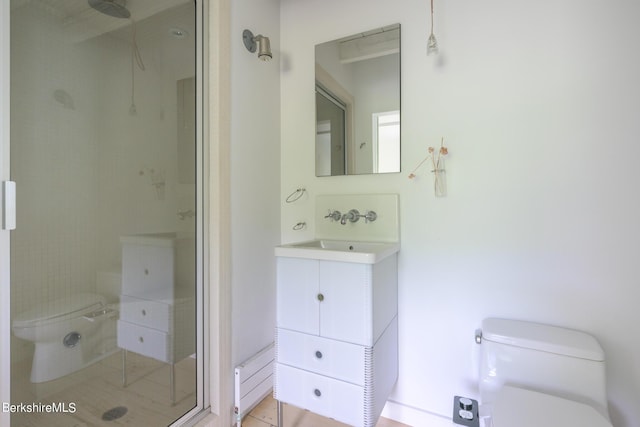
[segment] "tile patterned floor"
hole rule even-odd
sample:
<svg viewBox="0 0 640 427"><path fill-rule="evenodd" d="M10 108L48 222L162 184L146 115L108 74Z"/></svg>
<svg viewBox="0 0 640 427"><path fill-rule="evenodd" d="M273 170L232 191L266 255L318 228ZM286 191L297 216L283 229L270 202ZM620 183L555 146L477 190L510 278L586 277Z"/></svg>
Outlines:
<svg viewBox="0 0 640 427"><path fill-rule="evenodd" d="M82 370L57 380L41 384L33 384L28 381L29 366L23 370L23 375L16 375L12 379L12 404L39 402L46 403L63 402L76 404L77 411L73 413L13 413L11 419L11 427L104 427L117 426L140 427L160 427L168 425L195 405L195 359L188 358L176 364L176 404L172 406L169 397L169 365L129 352L127 358L128 387L122 387L121 353L117 352L102 361ZM343 423L285 404L283 408L284 427L350 427ZM244 418L241 427L277 427L276 401L269 395ZM102 420L103 412L118 406L125 406L129 410L123 417L110 421ZM406 427L408 426L382 417L376 427Z"/></svg>
<svg viewBox="0 0 640 427"><path fill-rule="evenodd" d="M285 404L283 407L283 419L284 427L349 427L348 425L328 418L323 417L305 410ZM268 396L251 411L242 421L242 427L277 427L277 415L276 402L272 396ZM381 417L379 421L375 427L408 427L407 425Z"/></svg>
<svg viewBox="0 0 640 427"><path fill-rule="evenodd" d="M121 353L118 352L100 362L60 379L41 384L31 384L27 378L12 378L12 404L39 402L43 403L74 402L77 409L75 413L13 413L11 417L11 427L99 427L119 426L140 427L160 427L168 425L195 406L196 399L195 394L196 377L195 372L195 359L187 358L177 364L175 368L176 394L176 404L171 406L169 390L169 365L129 352L127 358L128 387L122 387ZM129 409L123 417L110 421L101 420L105 411L118 406L124 406Z"/></svg>

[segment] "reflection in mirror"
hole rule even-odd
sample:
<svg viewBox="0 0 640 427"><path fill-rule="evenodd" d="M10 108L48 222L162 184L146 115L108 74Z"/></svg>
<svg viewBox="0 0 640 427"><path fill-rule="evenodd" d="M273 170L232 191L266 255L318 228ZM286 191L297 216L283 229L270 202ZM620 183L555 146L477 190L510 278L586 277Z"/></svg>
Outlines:
<svg viewBox="0 0 640 427"><path fill-rule="evenodd" d="M316 176L323 176L400 172L400 24L395 24L315 46L316 74Z"/></svg>
<svg viewBox="0 0 640 427"><path fill-rule="evenodd" d="M318 176L337 175L345 175L345 153L346 145L345 131L347 107L342 101L317 84L316 91L316 170Z"/></svg>
<svg viewBox="0 0 640 427"><path fill-rule="evenodd" d="M202 107L196 107L201 75L201 20L205 2L180 0L144 1L46 1L2 0L2 31L12 36L3 39L3 66L20 71L2 75L2 85L10 85L10 106L11 160L0 154L18 187L18 227L2 256L10 256L12 270L7 272L12 301L3 300L1 310L12 317L1 328L13 331L9 349L2 342L1 400L10 394L11 404L44 407L58 401L62 410L21 411L0 415L0 426L92 426L127 425L168 426L186 414L201 411L208 399L204 397L204 350L202 328L207 311L202 308L202 215L201 166L205 158L200 149ZM4 360L10 368L11 379L5 377Z"/></svg>

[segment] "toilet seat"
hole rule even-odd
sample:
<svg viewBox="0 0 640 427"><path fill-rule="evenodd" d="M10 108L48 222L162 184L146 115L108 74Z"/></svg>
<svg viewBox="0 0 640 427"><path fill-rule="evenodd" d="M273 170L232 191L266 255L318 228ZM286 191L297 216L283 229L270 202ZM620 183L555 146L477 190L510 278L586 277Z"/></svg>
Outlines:
<svg viewBox="0 0 640 427"><path fill-rule="evenodd" d="M510 386L504 386L497 395L493 406L492 415L493 427L538 427L542 426L549 427L612 427L612 424L591 406L581 403L541 393Z"/></svg>
<svg viewBox="0 0 640 427"><path fill-rule="evenodd" d="M13 322L13 326L17 328L23 328L39 326L46 324L62 321L77 317L102 307L105 302L104 297L97 294L89 293L79 293L70 296L39 304L32 308L16 316Z"/></svg>

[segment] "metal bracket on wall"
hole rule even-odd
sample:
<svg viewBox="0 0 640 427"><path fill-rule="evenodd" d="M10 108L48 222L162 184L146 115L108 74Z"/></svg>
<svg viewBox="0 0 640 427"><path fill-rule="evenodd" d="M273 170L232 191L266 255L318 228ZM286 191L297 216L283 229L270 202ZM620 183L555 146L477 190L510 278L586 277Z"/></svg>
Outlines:
<svg viewBox="0 0 640 427"><path fill-rule="evenodd" d="M12 181L4 181L2 184L2 230L14 230L16 227L16 183Z"/></svg>

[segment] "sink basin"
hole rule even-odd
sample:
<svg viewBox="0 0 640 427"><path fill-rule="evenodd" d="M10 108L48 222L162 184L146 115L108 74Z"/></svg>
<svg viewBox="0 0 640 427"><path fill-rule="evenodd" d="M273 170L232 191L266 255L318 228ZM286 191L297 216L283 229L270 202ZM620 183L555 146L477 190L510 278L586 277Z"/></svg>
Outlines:
<svg viewBox="0 0 640 427"><path fill-rule="evenodd" d="M374 264L399 251L400 243L372 242L344 241L340 240L327 240L324 239L283 245L275 247L275 255L279 257L285 257L300 258L359 263Z"/></svg>

